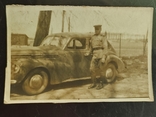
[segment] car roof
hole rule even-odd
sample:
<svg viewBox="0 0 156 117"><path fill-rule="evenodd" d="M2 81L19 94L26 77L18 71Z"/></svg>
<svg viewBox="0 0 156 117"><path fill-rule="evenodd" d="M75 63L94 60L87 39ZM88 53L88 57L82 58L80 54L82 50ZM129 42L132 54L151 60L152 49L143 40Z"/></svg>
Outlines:
<svg viewBox="0 0 156 117"><path fill-rule="evenodd" d="M56 33L46 36L48 37L57 36L66 37L75 38L73 37L78 38L89 38L94 34L92 33L79 33L75 32L77 33L73 32L65 32L61 33Z"/></svg>
<svg viewBox="0 0 156 117"><path fill-rule="evenodd" d="M48 37L51 37L56 36L56 37L58 36L61 37L59 36L63 37L76 38L90 38L95 34L92 32L85 33L71 32L64 32L60 33L55 33L47 36L45 39ZM107 40L109 48L111 48L115 53L115 50L108 40ZM107 33L100 33L105 35Z"/></svg>

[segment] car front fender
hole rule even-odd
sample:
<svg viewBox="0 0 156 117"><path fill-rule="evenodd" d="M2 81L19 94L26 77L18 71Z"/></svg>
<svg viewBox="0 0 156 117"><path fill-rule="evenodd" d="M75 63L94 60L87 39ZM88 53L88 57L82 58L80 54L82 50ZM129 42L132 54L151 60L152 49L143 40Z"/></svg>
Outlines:
<svg viewBox="0 0 156 117"><path fill-rule="evenodd" d="M39 68L49 69L44 65L44 63L37 59L32 59L20 58L22 59L14 60L12 62L12 66L15 65L20 67L18 68L20 68L18 72L14 72L13 68L11 66L11 83L15 84L16 83L21 83L29 72L30 72L34 69Z"/></svg>

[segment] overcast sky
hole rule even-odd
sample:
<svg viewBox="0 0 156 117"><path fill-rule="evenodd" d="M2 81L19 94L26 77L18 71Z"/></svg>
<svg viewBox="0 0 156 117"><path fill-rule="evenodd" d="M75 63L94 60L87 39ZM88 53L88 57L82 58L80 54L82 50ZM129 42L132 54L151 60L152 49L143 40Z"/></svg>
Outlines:
<svg viewBox="0 0 156 117"><path fill-rule="evenodd" d="M102 26L102 30L104 31L118 33L139 34L146 34L147 30L151 31L152 27L151 26L152 17L153 13L151 8L134 8L108 7L67 7L58 7L42 6L38 6L34 7L30 6L25 7L21 6L14 6L10 7L11 6L7 7L7 20L8 30L11 32L9 33L27 34L29 38L34 38L35 36L38 21L39 13L42 10L52 10L52 14L50 28L49 33L61 32L62 24L62 10L66 10L65 14L64 31L67 32L68 30L68 26L69 18L70 16L70 22L71 32L93 32L94 30L93 25L101 24Z"/></svg>

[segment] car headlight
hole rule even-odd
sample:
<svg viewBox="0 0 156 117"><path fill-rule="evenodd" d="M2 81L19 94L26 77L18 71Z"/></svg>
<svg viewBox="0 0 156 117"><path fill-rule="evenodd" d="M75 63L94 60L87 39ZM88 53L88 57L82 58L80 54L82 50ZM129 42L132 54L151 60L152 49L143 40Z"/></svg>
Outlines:
<svg viewBox="0 0 156 117"><path fill-rule="evenodd" d="M18 73L20 69L20 66L15 64L11 67L14 69L12 69L14 73Z"/></svg>

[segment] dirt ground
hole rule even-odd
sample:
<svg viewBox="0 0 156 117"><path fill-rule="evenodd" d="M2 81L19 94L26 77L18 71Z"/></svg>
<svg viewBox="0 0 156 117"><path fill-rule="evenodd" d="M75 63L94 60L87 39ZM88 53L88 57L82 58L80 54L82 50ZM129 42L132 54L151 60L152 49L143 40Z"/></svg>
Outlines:
<svg viewBox="0 0 156 117"><path fill-rule="evenodd" d="M118 80L111 84L105 84L103 88L99 90L93 89L88 89L88 85L89 86L91 82L90 78L86 79L79 80L67 82L61 84L50 86L46 91L41 94L36 95L32 96L28 96L22 93L23 92L18 90L20 89L16 87L12 87L11 90L11 100L41 100L60 99L91 99L120 98L144 98L149 96L148 82L147 57L145 56L140 56L136 57L132 57L128 58L129 57L123 57L123 59L126 63L127 65L127 69L125 73L123 74L124 76L124 78L119 78Z"/></svg>

